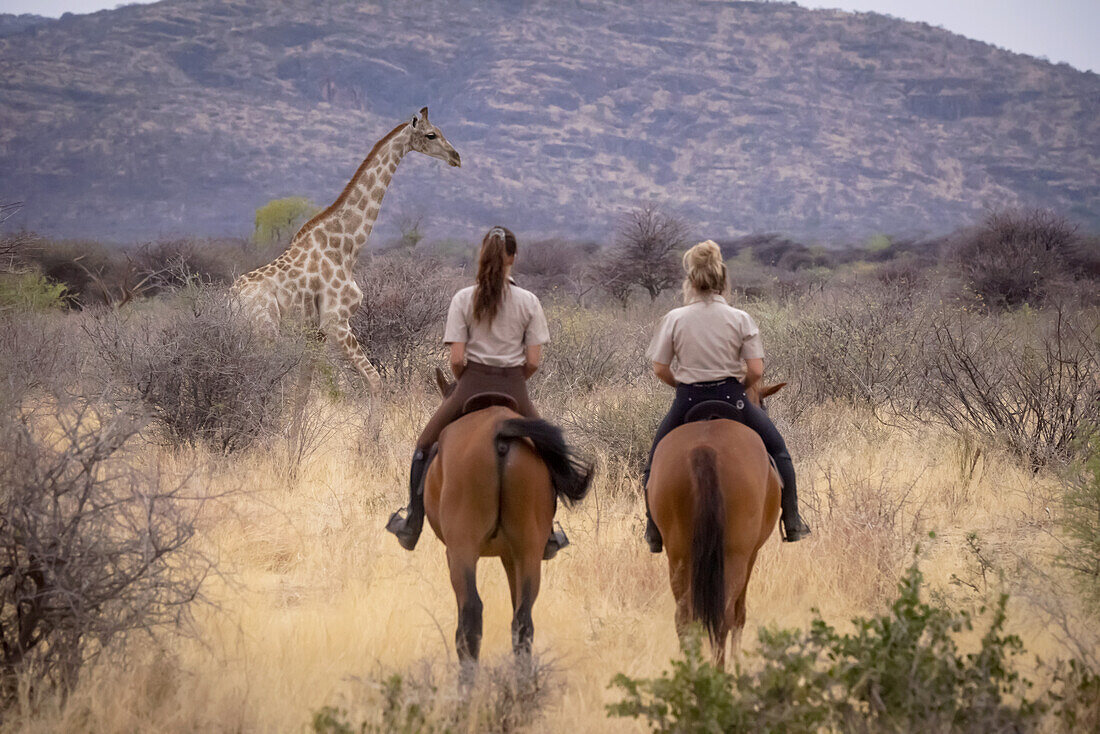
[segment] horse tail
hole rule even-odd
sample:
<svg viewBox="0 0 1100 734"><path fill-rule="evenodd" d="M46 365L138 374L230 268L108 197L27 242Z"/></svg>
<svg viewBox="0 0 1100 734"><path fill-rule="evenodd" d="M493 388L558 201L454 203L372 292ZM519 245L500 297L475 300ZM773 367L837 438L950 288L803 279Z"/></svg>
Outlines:
<svg viewBox="0 0 1100 734"><path fill-rule="evenodd" d="M496 436L498 451L498 465L503 472L503 461L512 442L519 439L529 439L539 456L547 467L555 493L567 505L571 506L586 496L593 473L592 463L581 458L566 444L561 430L556 426L540 418L510 418L500 424Z"/></svg>
<svg viewBox="0 0 1100 734"><path fill-rule="evenodd" d="M691 589L693 616L702 623L714 644L718 644L720 631L724 622L725 602L725 510L723 497L720 492L717 468L717 453L711 446L698 446L690 452L690 464L695 495L695 508L694 529L691 556Z"/></svg>

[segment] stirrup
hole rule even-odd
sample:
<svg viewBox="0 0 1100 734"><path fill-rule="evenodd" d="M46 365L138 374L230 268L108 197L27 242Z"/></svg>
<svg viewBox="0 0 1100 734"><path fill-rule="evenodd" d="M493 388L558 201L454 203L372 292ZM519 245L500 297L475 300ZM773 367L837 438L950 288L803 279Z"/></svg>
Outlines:
<svg viewBox="0 0 1100 734"><path fill-rule="evenodd" d="M555 521L553 528L544 550L543 560L550 560L563 548L571 544L568 538L558 522Z"/></svg>

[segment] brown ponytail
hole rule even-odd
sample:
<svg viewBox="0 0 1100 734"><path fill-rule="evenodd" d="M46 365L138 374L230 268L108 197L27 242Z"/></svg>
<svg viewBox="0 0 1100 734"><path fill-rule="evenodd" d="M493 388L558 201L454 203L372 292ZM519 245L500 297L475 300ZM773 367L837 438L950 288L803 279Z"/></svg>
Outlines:
<svg viewBox="0 0 1100 734"><path fill-rule="evenodd" d="M487 324L491 324L499 309L503 299L506 274L505 258L516 254L517 246L514 234L504 227L496 226L489 231L483 239L480 251L474 296L473 313L475 321L485 320Z"/></svg>

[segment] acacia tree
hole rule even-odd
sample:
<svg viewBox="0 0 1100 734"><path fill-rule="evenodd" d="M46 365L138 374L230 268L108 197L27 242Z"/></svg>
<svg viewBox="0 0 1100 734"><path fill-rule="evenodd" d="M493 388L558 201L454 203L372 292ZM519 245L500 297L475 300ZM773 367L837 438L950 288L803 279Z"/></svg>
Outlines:
<svg viewBox="0 0 1100 734"><path fill-rule="evenodd" d="M620 224L613 247L601 265L600 272L609 284L615 284L615 297L623 298L621 286L625 283L643 288L653 301L662 292L680 281L680 270L677 263L677 253L687 245L688 227L684 221L663 211L655 204L647 203L629 213Z"/></svg>
<svg viewBox="0 0 1100 734"><path fill-rule="evenodd" d="M304 197L288 197L274 200L256 210L253 240L259 245L285 244L307 220L319 211L319 207Z"/></svg>

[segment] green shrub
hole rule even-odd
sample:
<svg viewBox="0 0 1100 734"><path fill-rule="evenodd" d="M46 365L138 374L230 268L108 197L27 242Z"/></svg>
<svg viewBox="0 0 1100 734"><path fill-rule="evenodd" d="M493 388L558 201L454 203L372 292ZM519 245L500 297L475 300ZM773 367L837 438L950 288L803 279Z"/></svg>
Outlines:
<svg viewBox="0 0 1100 734"><path fill-rule="evenodd" d="M0 274L0 310L45 311L64 308L66 289L64 285L52 282L42 275L34 272Z"/></svg>
<svg viewBox="0 0 1100 734"><path fill-rule="evenodd" d="M287 243L303 224L319 211L319 207L303 197L289 197L273 200L256 210L253 240L260 245Z"/></svg>
<svg viewBox="0 0 1100 734"><path fill-rule="evenodd" d="M1081 587L1087 602L1095 613L1100 614L1100 431L1094 431L1085 443L1084 459L1080 463L1077 475L1069 484L1064 499L1064 510L1062 525L1069 539L1069 553L1058 556L1058 562L1075 573L1081 582Z"/></svg>
<svg viewBox="0 0 1100 734"><path fill-rule="evenodd" d="M644 717L654 732L676 732L922 731L950 732L1023 731L1036 727L1042 707L1024 695L1030 685L1012 669L1011 660L1023 651L1020 639L1004 632L1006 596L1000 598L991 611L991 620L976 653L960 654L955 638L973 629L971 614L930 605L921 600L922 575L914 564L899 583L899 595L888 612L876 617L853 619L854 631L843 635L816 614L808 630L761 630L759 637L762 666L757 672L724 673L703 662L699 645L687 645L684 661L674 662L672 674L653 680L634 680L620 674L612 682L626 693L624 700L607 708L612 716Z"/></svg>

